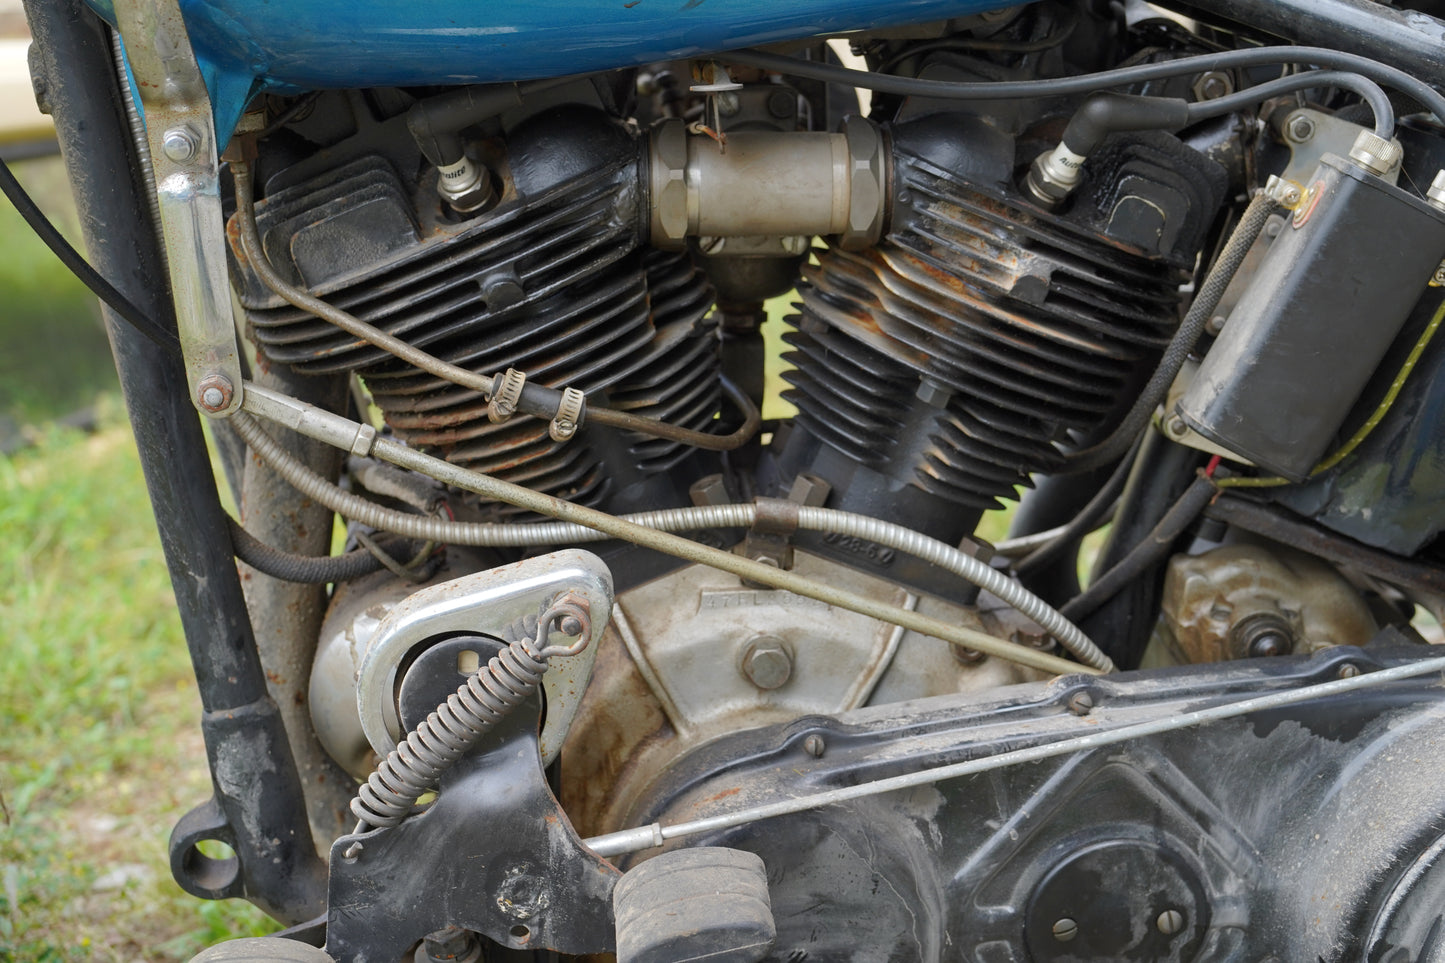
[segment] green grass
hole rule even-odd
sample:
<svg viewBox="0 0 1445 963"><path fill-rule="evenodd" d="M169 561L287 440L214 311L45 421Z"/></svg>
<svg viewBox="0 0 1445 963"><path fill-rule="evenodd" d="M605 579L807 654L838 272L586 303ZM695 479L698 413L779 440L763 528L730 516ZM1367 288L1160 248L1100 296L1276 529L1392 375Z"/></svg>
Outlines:
<svg viewBox="0 0 1445 963"><path fill-rule="evenodd" d="M10 204L0 202L0 303L0 421L7 420L13 433L15 426L61 416L92 403L98 395L116 390L116 382L95 298L43 247ZM78 243L79 233L63 170L57 158L13 164L16 175L73 243ZM5 440L6 426L0 423L0 443Z"/></svg>
<svg viewBox="0 0 1445 963"><path fill-rule="evenodd" d="M93 436L51 431L34 448L0 460L0 770L0 961L184 960L212 941L271 930L275 925L246 903L202 903L182 893L168 875L166 839L176 819L211 793L198 727L199 703L132 441L114 402L102 411L104 427Z"/></svg>

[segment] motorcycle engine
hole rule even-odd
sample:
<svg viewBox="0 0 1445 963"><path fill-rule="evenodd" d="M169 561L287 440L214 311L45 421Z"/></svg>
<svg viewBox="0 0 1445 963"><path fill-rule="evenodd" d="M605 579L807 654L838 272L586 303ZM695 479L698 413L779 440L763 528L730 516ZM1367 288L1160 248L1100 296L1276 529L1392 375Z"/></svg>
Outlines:
<svg viewBox="0 0 1445 963"><path fill-rule="evenodd" d="M1233 115L1186 131L1115 132L1089 158L1088 175L1064 205L1045 204L1025 186L1031 163L1055 145L1082 98L956 102L878 93L864 117L852 91L741 68L726 82L691 91L685 63L516 87L516 96L449 131L465 160L439 165L415 118L442 91L418 88L331 92L275 105L287 118L259 141L256 217L265 253L282 276L374 326L480 376L516 368L533 384L582 390L589 402L723 437L745 421L736 398L763 405L760 325L766 302L796 290L784 337L792 418L765 420L759 440L724 453L589 422L561 441L539 417L500 417L482 394L420 370L286 302L261 281L233 236L234 271L259 364L353 387L357 412L409 447L558 498L618 514L763 499L853 512L922 532L988 562L994 549L976 533L982 517L1111 432L1125 415L1172 335L1257 158L1252 127ZM858 614L615 541L596 548L614 575L616 600L586 691L547 696L573 719L564 742L542 746L564 811L582 836L614 832L667 813L705 811L732 771L762 756L736 743L738 733L775 725L817 759L832 751L816 720L910 702L1044 679L1045 674ZM940 568L865 538L800 531L783 512L745 529L698 530L689 537L872 599L1041 650L1057 644L1037 622ZM875 69L931 80L1017 80L1105 69L1118 54L1107 17L1048 2L853 42ZM527 549L443 550L419 571L382 572L335 588L312 670L308 703L321 745L358 780L379 762L356 702L376 624L420 586L491 568L552 547L545 537ZM464 521L533 524L533 514L451 490L409 499L421 485L352 458L347 483L379 499ZM854 874L913 858L909 845L861 858L862 826L896 816L864 806L827 815L818 846ZM907 956L901 915L873 936L853 934L865 959L941 958L939 946ZM779 917L779 947L804 942L795 928L846 924L856 879L824 916ZM1206 906L1209 885L1184 868L1150 876L1179 905ZM1164 60L1201 45L1171 21L1136 57ZM1171 588L1165 614L1184 627L1217 596ZM789 232L777 226L814 201L834 212ZM1356 636L1376 627L1362 604L1348 608ZM1116 862L1127 869L1154 843L1135 840ZM456 164L478 174L462 192L446 181ZM926 895L894 893L899 915L928 902ZM1271 611L1284 589L1240 612ZM1193 650L1228 649L1212 636Z"/></svg>

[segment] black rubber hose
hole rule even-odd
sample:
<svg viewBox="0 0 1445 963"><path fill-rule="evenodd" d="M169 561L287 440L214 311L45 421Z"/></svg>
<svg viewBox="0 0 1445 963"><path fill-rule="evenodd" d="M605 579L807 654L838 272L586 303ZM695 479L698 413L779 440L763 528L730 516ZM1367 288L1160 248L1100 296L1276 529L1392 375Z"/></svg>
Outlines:
<svg viewBox="0 0 1445 963"><path fill-rule="evenodd" d="M1014 571L1021 576L1041 568L1099 526L1108 514L1123 491L1139 447L1138 438L1091 500L1073 517L1053 539L1035 549L1015 563Z"/></svg>
<svg viewBox="0 0 1445 963"><path fill-rule="evenodd" d="M820 81L853 86L897 95L959 100L1025 99L1083 94L1145 82L1217 70L1295 64L1352 72L1408 94L1445 122L1445 96L1424 82L1395 67L1356 54L1320 47L1275 46L1224 51L1067 77L1016 81L953 82L878 74L751 49L734 51L716 56L718 60Z"/></svg>
<svg viewBox="0 0 1445 963"><path fill-rule="evenodd" d="M1255 195L1196 295L1183 321L1165 350L1153 375L1119 425L1101 443L1067 454L1060 473L1073 473L1100 467L1122 457L1147 424L1198 341L1239 267L1269 218L1279 207L1261 191Z"/></svg>
<svg viewBox="0 0 1445 963"><path fill-rule="evenodd" d="M339 583L355 579L380 570L384 565L379 558L366 549L358 549L341 555L320 557L297 555L284 552L264 543L248 532L235 520L228 517L230 534L235 557L264 574L284 581L309 584Z"/></svg>
<svg viewBox="0 0 1445 963"><path fill-rule="evenodd" d="M1061 613L1070 620L1079 620L1091 614L1128 584L1158 563L1169 551L1174 542L1201 513L1218 491L1212 480L1200 474L1144 539L1127 553L1119 562L1092 582L1086 590L1061 608Z"/></svg>
<svg viewBox="0 0 1445 963"><path fill-rule="evenodd" d="M70 272L119 316L150 341L175 356L181 355L178 336L144 313L95 270L77 250L66 240L24 189L5 162L0 159L0 188L30 227Z"/></svg>
<svg viewBox="0 0 1445 963"><path fill-rule="evenodd" d="M1108 135L1119 132L1149 130L1176 131L1187 125L1190 119L1190 103L1180 98L1138 96L1101 92L1090 95L1076 110L1065 129L1061 139L1064 146L1074 153L1083 156L1090 156Z"/></svg>

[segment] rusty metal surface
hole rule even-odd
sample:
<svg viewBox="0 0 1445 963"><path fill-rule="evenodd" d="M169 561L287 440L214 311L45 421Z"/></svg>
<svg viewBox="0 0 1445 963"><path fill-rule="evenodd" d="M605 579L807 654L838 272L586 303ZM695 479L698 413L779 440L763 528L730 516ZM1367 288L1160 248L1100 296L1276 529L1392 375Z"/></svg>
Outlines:
<svg viewBox="0 0 1445 963"><path fill-rule="evenodd" d="M1242 497L1227 495L1216 500L1206 511L1206 516L1223 521L1398 586L1438 595L1445 594L1445 568L1400 556L1369 546L1334 532L1283 509L1265 505Z"/></svg>
<svg viewBox="0 0 1445 963"><path fill-rule="evenodd" d="M1042 679L1045 674L995 658L958 659L952 645L784 592L747 588L735 577L701 566L693 566L620 594L611 628L600 646L592 679L562 752L560 800L583 834L594 835L622 828L634 821L636 800L684 753L734 731L875 705L884 705ZM801 551L794 570L882 599L899 600L921 613L1028 643L1044 644L1043 630L985 593L977 608L958 606L933 597L911 595L891 583ZM778 687L764 690L748 679L740 660L760 637L781 641L792 656L792 675Z"/></svg>
<svg viewBox="0 0 1445 963"><path fill-rule="evenodd" d="M1179 273L1066 221L996 197L905 152L896 157L897 198L891 232L878 247L855 253L831 248L804 270L802 316L797 332L788 336L797 370L784 376L795 387L784 395L799 408L798 423L818 439L860 463L955 503L988 510L1034 472L1059 463L1054 443L1067 431L1101 426L1133 372L1159 351L1177 322Z"/></svg>
<svg viewBox="0 0 1445 963"><path fill-rule="evenodd" d="M498 207L461 224L438 219L435 210L417 209L403 179L381 157L364 157L309 180L276 189L256 206L264 247L277 270L362 319L446 361L485 376L517 367L536 385L578 388L593 403L697 431L712 431L720 402L717 327L707 316L712 290L686 257L639 247L636 141L628 129L597 112L570 109L559 119L523 125L534 134L512 133L507 142L516 171L498 144L481 145L503 193ZM242 257L242 300L256 340L269 359L312 373L358 370L396 436L448 460L580 503L600 506L609 494L674 467L693 450L683 444L584 425L566 444L552 439L546 422L522 415L494 424L479 393L419 371L276 299L253 279ZM378 231L364 265L344 256L349 235L325 218L339 195L380 211L394 230ZM487 506L498 520L523 515L508 506Z"/></svg>
<svg viewBox="0 0 1445 963"><path fill-rule="evenodd" d="M1162 644L1174 662L1183 664L1220 661L1263 655L1311 654L1326 647L1365 644L1378 629L1363 596L1336 569L1320 560L1278 545L1234 544L1193 556L1175 556L1168 565L1161 607ZM1249 624L1277 627L1268 640L1269 645L1250 649Z"/></svg>
<svg viewBox="0 0 1445 963"><path fill-rule="evenodd" d="M247 605L269 691L280 712L302 784L314 838L322 851L348 827L346 808L353 791L351 780L319 743L308 703L313 660L327 603L325 586L283 582L238 562ZM323 556L330 552L333 516L329 510L305 497L254 456L246 458L240 494L241 522L252 535L283 552L307 556ZM346 380L302 378L284 369L258 364L254 381L331 409L345 404ZM279 443L329 479L337 478L344 455L334 447L288 432Z"/></svg>

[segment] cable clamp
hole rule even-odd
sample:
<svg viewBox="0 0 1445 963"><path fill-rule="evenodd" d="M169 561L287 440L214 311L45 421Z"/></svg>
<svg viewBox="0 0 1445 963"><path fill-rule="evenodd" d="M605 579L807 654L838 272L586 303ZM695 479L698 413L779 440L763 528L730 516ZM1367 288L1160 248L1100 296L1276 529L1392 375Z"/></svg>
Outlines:
<svg viewBox="0 0 1445 963"><path fill-rule="evenodd" d="M585 396L578 388L568 387L563 390L562 397L555 416L549 426L549 435L555 442L564 442L570 440L581 425L585 409Z"/></svg>
<svg viewBox="0 0 1445 963"><path fill-rule="evenodd" d="M497 377L494 381L493 393L488 405L487 414L491 423L502 423L509 419L516 411L526 380L526 374L513 368L508 368L504 374Z"/></svg>

